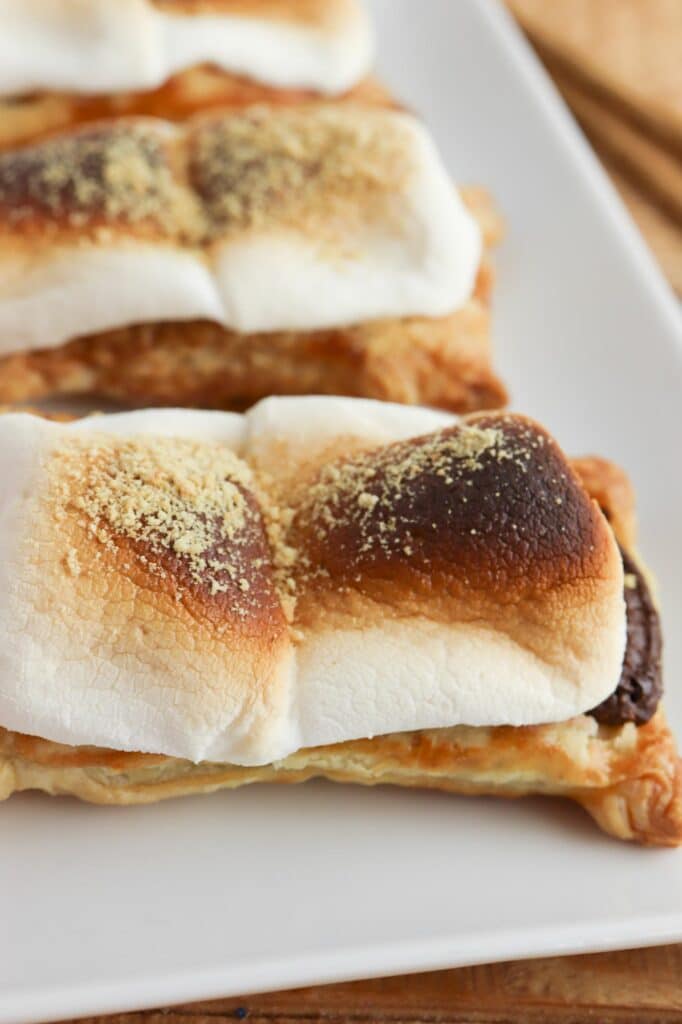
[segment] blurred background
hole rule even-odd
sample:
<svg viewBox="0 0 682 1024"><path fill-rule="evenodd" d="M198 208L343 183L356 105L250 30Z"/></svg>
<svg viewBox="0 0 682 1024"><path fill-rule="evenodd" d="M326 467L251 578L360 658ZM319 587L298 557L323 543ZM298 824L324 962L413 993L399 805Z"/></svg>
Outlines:
<svg viewBox="0 0 682 1024"><path fill-rule="evenodd" d="M602 161L675 291L682 297L682 0L505 0L532 43Z"/></svg>

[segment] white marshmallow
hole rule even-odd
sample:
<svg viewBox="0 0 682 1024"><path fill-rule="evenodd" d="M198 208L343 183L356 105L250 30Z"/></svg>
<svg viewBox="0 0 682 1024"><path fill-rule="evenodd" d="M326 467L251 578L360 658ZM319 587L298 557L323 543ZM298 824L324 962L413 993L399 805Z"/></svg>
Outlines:
<svg viewBox="0 0 682 1024"><path fill-rule="evenodd" d="M311 89L330 96L350 89L369 71L373 58L373 42L368 16L355 2L331 3L329 13L313 25L298 21L295 16L261 17L229 13L229 2L225 2L225 13L205 14L168 13L147 0L0 0L0 94L15 95L40 90L61 91L88 94L149 90L157 87L173 74L202 63L211 63L228 72L243 75L275 87Z"/></svg>
<svg viewBox="0 0 682 1024"><path fill-rule="evenodd" d="M482 254L481 230L457 193L426 130L414 117L383 111L387 131L401 132L411 150L412 173L404 188L388 194L391 213L370 219L353 233L343 254L324 244L325 219L313 235L279 221L276 208L264 227L254 230L235 229L213 245L199 250L166 241L150 242L111 232L103 239L50 239L39 245L29 240L15 245L11 236L0 253L0 355L56 347L77 338L135 324L207 319L244 333L339 328L377 319L416 316L437 317L450 314L467 302L473 292ZM145 130L167 143L178 130L165 123L148 121Z"/></svg>
<svg viewBox="0 0 682 1024"><path fill-rule="evenodd" d="M310 451L338 437L373 444L405 439L457 422L446 414L363 400L312 397L267 399L245 416L169 409L105 415L63 426L19 413L0 417L0 633L0 725L72 745L86 744L241 764L266 764L300 748L391 732L457 725L524 725L566 720L591 708L613 691L619 678L625 642L625 617L621 579L615 579L611 604L598 611L608 628L595 629L594 647L580 663L568 653L559 664L550 664L492 627L442 624L421 616L311 634L297 648L285 644L266 686L244 675L244 662L232 665L228 651L219 645L187 654L175 646L173 626L155 634L155 619L141 620L137 603L124 613L117 612L118 632L100 629L96 608L65 609L40 595L44 577L28 564L25 543L34 537L36 504L52 449L67 437L89 431L120 436L171 436L227 446L249 462L274 440ZM108 613L107 601L115 601L116 579L102 586L102 608ZM143 621L148 621L149 643L140 647L136 634ZM255 688L262 697L244 699Z"/></svg>

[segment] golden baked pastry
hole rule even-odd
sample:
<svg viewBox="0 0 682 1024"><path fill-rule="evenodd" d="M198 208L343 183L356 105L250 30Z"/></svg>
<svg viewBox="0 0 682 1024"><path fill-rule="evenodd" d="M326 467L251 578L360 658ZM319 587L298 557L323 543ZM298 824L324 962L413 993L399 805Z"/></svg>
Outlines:
<svg viewBox="0 0 682 1024"><path fill-rule="evenodd" d="M622 472L600 459L567 462L551 438L529 419L499 414L471 417L458 424L444 414L341 399L283 399L264 402L246 417L173 411L104 416L69 426L47 425L35 417L12 415L0 418L0 470L11 466L15 489L0 505L0 524L7 549L0 627L5 658L0 688L0 794L34 788L102 803L134 803L262 781L298 782L313 777L510 796L535 793L567 796L583 805L607 833L651 844L682 843L680 764L660 706L660 628L644 576L633 556L634 526L631 490Z"/></svg>
<svg viewBox="0 0 682 1024"><path fill-rule="evenodd" d="M144 114L174 120L211 108L237 108L256 103L300 103L325 96L381 104L390 103L388 92L368 75L373 59L371 29L366 13L357 0L248 0L221 0L215 3L167 3L159 0L49 0L0 0L0 148L25 144L44 135L101 119Z"/></svg>
<svg viewBox="0 0 682 1024"><path fill-rule="evenodd" d="M408 114L350 104L312 103L304 106L254 107L235 113L190 119L181 126L148 118L102 122L0 156L0 402L21 402L49 395L92 394L143 404L244 408L268 394L346 394L467 411L504 405L507 393L491 366L489 307L492 276L486 252L500 235L500 222L487 195L475 188L456 193L424 128Z"/></svg>
<svg viewBox="0 0 682 1024"><path fill-rule="evenodd" d="M367 785L386 784L442 790L455 794L518 797L537 794L570 798L584 807L604 831L617 838L658 846L676 846L682 844L682 794L680 764L674 741L662 711L640 728L632 724L604 728L586 715L558 725L483 728L459 727L401 733L299 751L264 768L193 762L158 755L127 753L90 747L71 747L0 729L0 796L7 797L16 791L36 789L55 795L69 794L94 803L116 805L152 803L162 799L211 792L257 782L304 782L313 778Z"/></svg>
<svg viewBox="0 0 682 1024"><path fill-rule="evenodd" d="M507 390L492 368L490 328L490 295L493 273L487 259L481 266L473 295L461 310L441 319L409 318L368 322L359 326L302 333L293 331L244 335L207 320L134 325L68 342L62 346L0 356L0 402L19 403L59 395L93 395L139 405L178 405L242 410L268 394L342 394L417 405L422 404L462 412L501 407L507 403Z"/></svg>

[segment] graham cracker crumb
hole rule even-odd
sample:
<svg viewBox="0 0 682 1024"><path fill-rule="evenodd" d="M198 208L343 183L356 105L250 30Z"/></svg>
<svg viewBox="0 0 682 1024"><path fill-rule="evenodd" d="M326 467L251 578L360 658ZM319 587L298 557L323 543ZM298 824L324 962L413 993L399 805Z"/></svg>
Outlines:
<svg viewBox="0 0 682 1024"><path fill-rule="evenodd" d="M386 446L344 459L338 459L322 467L318 477L308 489L300 519L303 529L311 530L320 542L325 542L333 529L351 524L361 533L359 552L381 550L388 554L397 548L409 558L415 550L412 536L403 517L396 514L402 498L409 491L412 482L424 476L437 476L448 488L458 481L465 484L482 468L484 458L501 460L511 457L504 434L500 429L466 424L417 439ZM317 567L305 567L298 562L299 576L318 572ZM435 521L430 527L437 530Z"/></svg>
<svg viewBox="0 0 682 1024"><path fill-rule="evenodd" d="M39 214L53 219L53 225L64 224L80 231L91 226L95 238L105 246L111 239L111 225L123 223L135 227L150 223L166 237L197 242L207 233L204 212L196 197L177 179L172 166L172 136L166 141L159 127L140 122L92 128L45 141L18 151L0 154L0 199L10 223L22 222Z"/></svg>
<svg viewBox="0 0 682 1024"><path fill-rule="evenodd" d="M413 175L413 148L406 129L398 119L389 119L384 112L341 105L323 105L312 107L280 109L275 115L268 107L253 107L241 114L208 121L196 133L191 167L194 185L205 202L216 233L264 230L274 223L313 233L317 237L329 230L337 242L348 234L348 229L387 215L395 193L403 191Z"/></svg>
<svg viewBox="0 0 682 1024"><path fill-rule="evenodd" d="M120 538L126 538L144 546L139 559L149 570L164 575L163 562L149 556L172 553L181 560L193 582L208 587L213 594L226 590L232 580L239 579L241 592L248 593L239 548L246 541L255 514L246 497L252 481L250 469L226 447L168 438L125 439L90 433L66 440L54 453L52 467L54 501L60 512L76 513L83 528L105 548L114 551ZM78 562L75 551L68 552L70 571ZM230 561L225 555L225 541L229 542Z"/></svg>
<svg viewBox="0 0 682 1024"><path fill-rule="evenodd" d="M67 572L73 577L78 577L81 572L81 568L77 553L74 549L69 549L64 559Z"/></svg>
<svg viewBox="0 0 682 1024"><path fill-rule="evenodd" d="M311 237L319 247L329 247L331 256L350 257L356 233L377 220L403 230L403 205L399 200L414 179L417 163L412 129L396 115L380 109L322 102L295 107L252 106L245 110L195 119L185 129L142 118L109 122L49 138L22 149L0 154L0 204L7 222L14 227L29 222L42 232L53 233L70 229L107 247L120 230L202 248L235 235L290 229Z"/></svg>

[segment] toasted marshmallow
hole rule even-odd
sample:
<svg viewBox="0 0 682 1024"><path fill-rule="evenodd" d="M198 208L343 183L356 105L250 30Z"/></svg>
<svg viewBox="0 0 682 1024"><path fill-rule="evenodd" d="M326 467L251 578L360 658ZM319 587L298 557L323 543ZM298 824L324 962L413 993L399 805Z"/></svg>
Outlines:
<svg viewBox="0 0 682 1024"><path fill-rule="evenodd" d="M0 155L0 354L59 346L71 340L132 324L207 319L244 334L343 327L383 318L448 315L465 304L472 294L481 259L481 231L455 190L426 130L411 116L391 111L322 104L288 109L251 108L245 112L193 120L182 128L149 119L124 120L66 134L25 149Z"/></svg>
<svg viewBox="0 0 682 1024"><path fill-rule="evenodd" d="M0 416L0 477L7 482L0 495L0 726L57 741L241 764L266 764L300 748L399 731L464 725L524 725L567 720L600 703L619 683L625 642L622 560L609 526L550 437L529 420L501 413L462 421L437 413L354 399L268 399L246 415L160 410L91 417L66 426L21 413Z"/></svg>
<svg viewBox="0 0 682 1024"><path fill-rule="evenodd" d="M203 63L277 87L308 89L333 96L351 88L369 71L373 57L373 43L368 17L356 0L316 0L303 4L286 0L252 0L247 6L239 0L216 0L201 7L172 0L0 0L0 94L15 95L37 91L62 91L89 95L154 89L175 73Z"/></svg>

